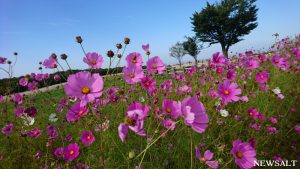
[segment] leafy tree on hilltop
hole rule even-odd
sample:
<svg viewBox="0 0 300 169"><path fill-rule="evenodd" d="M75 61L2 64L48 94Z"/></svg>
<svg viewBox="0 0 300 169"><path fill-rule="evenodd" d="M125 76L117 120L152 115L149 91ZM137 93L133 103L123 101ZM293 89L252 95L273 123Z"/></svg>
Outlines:
<svg viewBox="0 0 300 169"><path fill-rule="evenodd" d="M169 49L170 53L170 56L176 58L178 61L181 68L182 65L182 60L183 56L187 53L184 49L182 43L178 42L176 44Z"/></svg>
<svg viewBox="0 0 300 169"><path fill-rule="evenodd" d="M187 40L184 43L183 41L183 46L184 50L186 50L189 55L193 57L195 62L195 66L197 67L198 59L197 60L198 55L203 48L203 45L201 44L199 44L199 42L196 37L186 37Z"/></svg>
<svg viewBox="0 0 300 169"><path fill-rule="evenodd" d="M228 58L228 53L229 47L244 39L241 38L241 37L250 33L250 31L257 27L257 13L258 9L254 4L256 0L223 0L219 3L211 4L207 2L207 6L200 12L195 12L191 18L193 27L193 30L196 34L197 38L203 42L207 42L211 45L212 44L220 43L222 48L223 54Z"/></svg>

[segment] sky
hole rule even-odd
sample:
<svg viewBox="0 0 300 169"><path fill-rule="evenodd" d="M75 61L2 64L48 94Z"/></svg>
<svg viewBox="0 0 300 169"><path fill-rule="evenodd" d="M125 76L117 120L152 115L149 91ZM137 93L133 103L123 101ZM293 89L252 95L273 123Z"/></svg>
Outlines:
<svg viewBox="0 0 300 169"><path fill-rule="evenodd" d="M47 58L53 53L60 54L65 53L69 56L68 61L73 69L83 69L88 68L86 64L82 62L84 56L79 45L75 42L75 37L79 35L84 39L83 46L87 52L96 52L102 54L105 61L102 67L108 67L108 59L105 52L111 49L115 50L115 44L123 41L124 37L128 37L132 40L125 53L126 54L133 52L143 52L140 45L150 43L151 56L160 56L166 64L176 64L177 60L169 56L169 48L178 41L185 41L184 36L193 36L192 26L190 18L195 11L199 11L206 6L206 0L153 0L149 1L133 0L0 0L0 56L8 58L10 60L14 60L13 52L19 52L18 61L14 70L14 76L19 76L33 72L38 73L39 62ZM281 39L286 36L294 36L300 33L300 14L299 10L300 0L259 0L255 3L259 9L258 14L258 27L248 35L244 36L244 40L231 47L229 51L238 52L242 52L246 50L269 48L274 41L273 33L279 33ZM213 53L221 50L220 44L216 44L204 50L199 54L198 58L203 59L210 58ZM192 61L192 57L188 56L184 56L184 61ZM0 79L8 76L0 72ZM216 0L209 0L210 4L216 2ZM52 74L53 70L44 70ZM3 69L8 65L1 65ZM121 63L124 65L124 58Z"/></svg>

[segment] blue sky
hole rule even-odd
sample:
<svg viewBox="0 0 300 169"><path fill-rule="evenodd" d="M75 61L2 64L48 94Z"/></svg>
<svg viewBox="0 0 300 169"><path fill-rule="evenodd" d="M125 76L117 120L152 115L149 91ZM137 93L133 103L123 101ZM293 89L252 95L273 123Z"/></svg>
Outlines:
<svg viewBox="0 0 300 169"><path fill-rule="evenodd" d="M206 0L153 0L149 1L133 0L111 0L107 1L101 0L9 0L0 0L0 56L6 57L12 60L14 51L19 52L19 59L15 69L15 75L17 76L32 72L38 72L38 62L43 60L49 57L52 52L58 55L65 52L69 57L69 61L72 68L88 68L82 61L83 55L79 45L75 41L75 36L79 35L83 36L85 51L101 53L106 61L103 66L108 67L108 60L105 54L107 50L114 49L116 43L122 42L124 37L130 37L132 43L128 48L127 53L135 51L142 52L141 45L146 43L150 43L150 49L153 56L158 55L168 64L176 63L175 59L169 57L169 47L179 41L183 41L185 35L194 35L190 21L190 18L195 11L199 11L206 6ZM233 46L229 51L240 52L251 49L257 49L268 48L274 40L273 33L279 33L280 37L289 36L293 36L300 33L299 10L300 0L258 0L256 3L259 9L258 14L258 27L248 35L244 37L245 40ZM198 58L209 58L215 52L221 50L219 43L201 52ZM189 56L185 56L185 61L193 59ZM7 76L1 72L0 78Z"/></svg>

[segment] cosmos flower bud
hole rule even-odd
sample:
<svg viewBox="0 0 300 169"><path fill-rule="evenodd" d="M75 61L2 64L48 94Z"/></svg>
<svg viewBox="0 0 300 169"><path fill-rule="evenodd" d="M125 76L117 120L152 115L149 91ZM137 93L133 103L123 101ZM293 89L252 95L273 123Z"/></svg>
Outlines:
<svg viewBox="0 0 300 169"><path fill-rule="evenodd" d="M83 41L84 40L80 37L82 36L77 36L76 39L77 43L81 44Z"/></svg>
<svg viewBox="0 0 300 169"><path fill-rule="evenodd" d="M61 53L61 58L62 60L66 60L68 56L67 55L63 53L62 55Z"/></svg>
<svg viewBox="0 0 300 169"><path fill-rule="evenodd" d="M134 151L130 151L128 155L130 159L134 158L135 156L135 152Z"/></svg>
<svg viewBox="0 0 300 169"><path fill-rule="evenodd" d="M8 65L9 64L13 63L11 61L7 61Z"/></svg>
<svg viewBox="0 0 300 169"><path fill-rule="evenodd" d="M14 55L17 56L19 54L16 52L14 52Z"/></svg>
<svg viewBox="0 0 300 169"><path fill-rule="evenodd" d="M125 39L124 37L124 42L127 46L130 42L130 39L126 37Z"/></svg>
<svg viewBox="0 0 300 169"><path fill-rule="evenodd" d="M150 56L148 55L150 55L150 51L148 50L147 49L146 55Z"/></svg>
<svg viewBox="0 0 300 169"><path fill-rule="evenodd" d="M42 67L40 67L37 69L42 70Z"/></svg>
<svg viewBox="0 0 300 169"><path fill-rule="evenodd" d="M118 54L117 57L120 58L123 56L120 54Z"/></svg>
<svg viewBox="0 0 300 169"><path fill-rule="evenodd" d="M118 43L119 44L116 44L117 49L121 49L122 48L122 44Z"/></svg>
<svg viewBox="0 0 300 169"><path fill-rule="evenodd" d="M54 53L52 53L51 56L53 59L57 59L57 55Z"/></svg>
<svg viewBox="0 0 300 169"><path fill-rule="evenodd" d="M42 63L43 62L39 62L40 66Z"/></svg>
<svg viewBox="0 0 300 169"><path fill-rule="evenodd" d="M112 50L108 50L110 51L107 51L107 56L109 57L113 57L114 56L114 52Z"/></svg>

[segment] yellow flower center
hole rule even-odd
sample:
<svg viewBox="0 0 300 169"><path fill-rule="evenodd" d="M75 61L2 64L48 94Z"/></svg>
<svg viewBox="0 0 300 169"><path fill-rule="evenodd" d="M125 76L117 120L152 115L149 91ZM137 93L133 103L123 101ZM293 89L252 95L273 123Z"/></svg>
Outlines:
<svg viewBox="0 0 300 169"><path fill-rule="evenodd" d="M240 152L237 152L236 155L238 158L242 158L243 156L244 155Z"/></svg>
<svg viewBox="0 0 300 169"><path fill-rule="evenodd" d="M131 73L129 76L130 78L134 78L135 76L135 75Z"/></svg>
<svg viewBox="0 0 300 169"><path fill-rule="evenodd" d="M89 136L88 134L87 139L90 140L91 138L90 134Z"/></svg>
<svg viewBox="0 0 300 169"><path fill-rule="evenodd" d="M155 69L157 68L157 65L153 65L152 68Z"/></svg>
<svg viewBox="0 0 300 169"><path fill-rule="evenodd" d="M91 63L89 64L96 65L97 62L94 60L93 60L89 62Z"/></svg>
<svg viewBox="0 0 300 169"><path fill-rule="evenodd" d="M79 114L82 115L83 113L82 109L81 111L80 109Z"/></svg>
<svg viewBox="0 0 300 169"><path fill-rule="evenodd" d="M86 86L81 89L81 90L83 94L87 94L90 93L90 88Z"/></svg>
<svg viewBox="0 0 300 169"><path fill-rule="evenodd" d="M201 162L205 163L204 162L206 161L204 157L202 157L201 160Z"/></svg>
<svg viewBox="0 0 300 169"><path fill-rule="evenodd" d="M74 153L74 151L72 149L70 152L70 155L73 155Z"/></svg>
<svg viewBox="0 0 300 169"><path fill-rule="evenodd" d="M254 114L251 112L248 114L251 116Z"/></svg>
<svg viewBox="0 0 300 169"><path fill-rule="evenodd" d="M150 82L148 81L144 83L146 84L144 85L149 86L150 84Z"/></svg>
<svg viewBox="0 0 300 169"><path fill-rule="evenodd" d="M136 124L136 120L133 119L129 117L126 118L126 123L132 126L134 126Z"/></svg>
<svg viewBox="0 0 300 169"><path fill-rule="evenodd" d="M262 75L259 77L262 79L265 77Z"/></svg>
<svg viewBox="0 0 300 169"><path fill-rule="evenodd" d="M227 91L226 89L224 92L225 95L228 95L229 93L228 89Z"/></svg>
<svg viewBox="0 0 300 169"><path fill-rule="evenodd" d="M166 108L166 111L169 113L171 113L171 109L170 108Z"/></svg>
<svg viewBox="0 0 300 169"><path fill-rule="evenodd" d="M34 133L34 135L37 135L38 134L38 130L35 130Z"/></svg>

